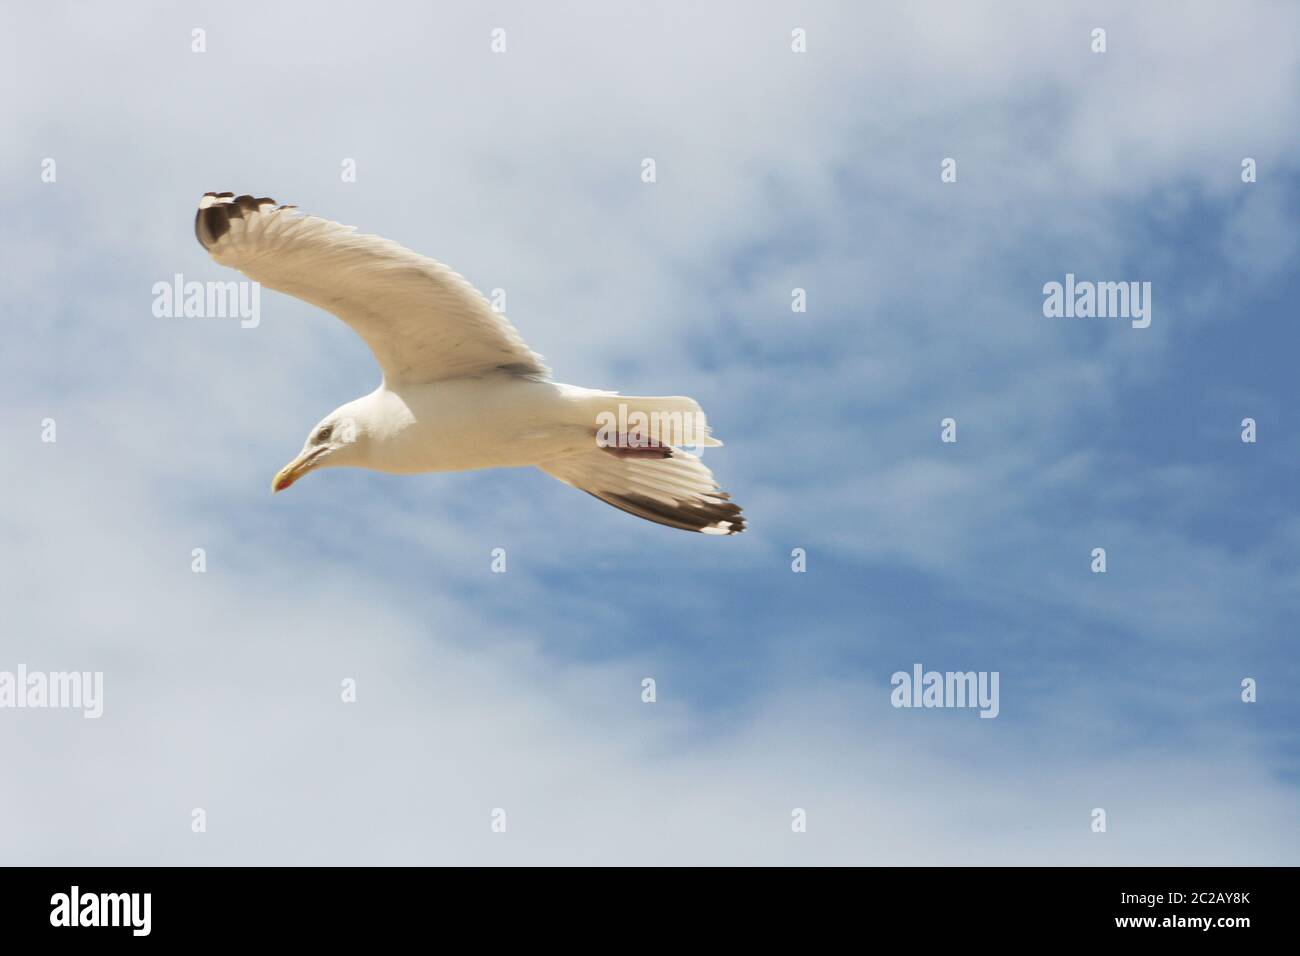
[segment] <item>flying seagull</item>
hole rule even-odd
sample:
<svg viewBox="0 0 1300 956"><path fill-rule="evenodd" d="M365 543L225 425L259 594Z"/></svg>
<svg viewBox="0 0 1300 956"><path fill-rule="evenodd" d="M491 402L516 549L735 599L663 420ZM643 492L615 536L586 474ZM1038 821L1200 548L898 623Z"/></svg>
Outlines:
<svg viewBox="0 0 1300 956"><path fill-rule="evenodd" d="M312 470L347 465L397 474L532 466L627 513L670 527L711 534L736 534L744 529L744 517L699 459L680 446L716 446L699 405L691 398L630 396L554 382L540 356L529 349L513 326L468 282L445 265L377 236L356 234L355 228L301 213L267 198L210 192L201 198L195 220L195 235L214 260L267 287L292 295L335 314L363 338L381 366L382 380L376 391L334 409L311 430L301 453L275 476L271 490L280 492Z"/></svg>

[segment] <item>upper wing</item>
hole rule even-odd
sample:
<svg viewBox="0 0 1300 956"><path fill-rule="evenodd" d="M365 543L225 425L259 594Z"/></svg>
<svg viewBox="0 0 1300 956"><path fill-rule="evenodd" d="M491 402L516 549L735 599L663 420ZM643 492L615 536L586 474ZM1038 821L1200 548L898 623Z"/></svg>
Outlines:
<svg viewBox="0 0 1300 956"><path fill-rule="evenodd" d="M226 193L205 193L195 217L196 237L216 262L232 267L265 286L297 297L336 314L364 339L376 357L389 385L412 384L459 377L473 377L496 371L544 377L550 373L539 355L531 351L508 321L462 277L444 265L377 236L356 234L353 227L298 213L294 207L276 205L274 200Z"/></svg>

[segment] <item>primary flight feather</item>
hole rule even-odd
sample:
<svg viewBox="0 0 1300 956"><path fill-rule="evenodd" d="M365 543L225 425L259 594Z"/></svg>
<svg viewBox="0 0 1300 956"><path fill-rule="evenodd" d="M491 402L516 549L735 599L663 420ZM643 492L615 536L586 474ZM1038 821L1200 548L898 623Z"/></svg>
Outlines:
<svg viewBox="0 0 1300 956"><path fill-rule="evenodd" d="M554 382L540 356L530 350L510 323L467 281L444 265L393 242L259 198L226 192L203 195L195 219L195 235L216 262L236 269L261 285L295 296L335 314L363 338L384 375L376 391L339 407L312 429L300 454L274 477L273 491L285 489L311 470L343 465L403 474L531 465L628 513L671 527L713 534L734 534L744 530L744 518L699 459L679 446L718 446L696 401L682 396L629 396Z"/></svg>

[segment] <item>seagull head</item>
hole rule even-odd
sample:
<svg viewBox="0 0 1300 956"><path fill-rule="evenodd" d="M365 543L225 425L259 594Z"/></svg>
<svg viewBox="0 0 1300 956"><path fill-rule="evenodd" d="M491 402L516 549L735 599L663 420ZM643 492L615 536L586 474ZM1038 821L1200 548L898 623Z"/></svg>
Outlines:
<svg viewBox="0 0 1300 956"><path fill-rule="evenodd" d="M306 474L321 467L353 464L356 456L360 429L356 418L343 413L342 409L329 415L312 429L302 450L297 457L278 472L272 481L272 493L279 492L289 487Z"/></svg>

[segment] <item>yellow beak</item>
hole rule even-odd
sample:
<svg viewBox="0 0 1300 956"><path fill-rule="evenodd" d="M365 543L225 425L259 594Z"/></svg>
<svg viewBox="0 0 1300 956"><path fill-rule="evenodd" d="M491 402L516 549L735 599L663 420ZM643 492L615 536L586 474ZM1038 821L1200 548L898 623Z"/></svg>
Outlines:
<svg viewBox="0 0 1300 956"><path fill-rule="evenodd" d="M287 488L312 469L316 460L322 453L324 449L313 449L312 451L303 453L279 471L275 476L272 483L272 493L277 493Z"/></svg>

